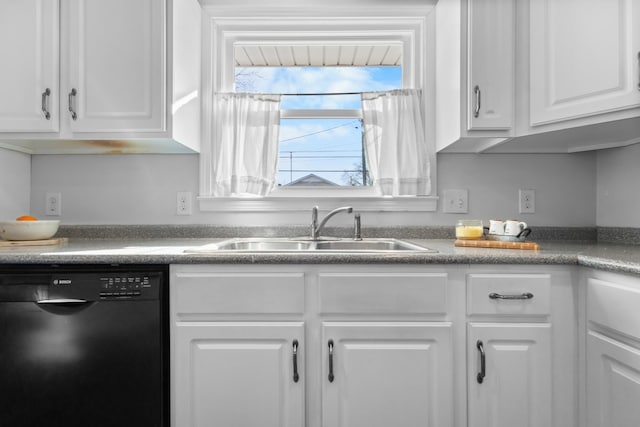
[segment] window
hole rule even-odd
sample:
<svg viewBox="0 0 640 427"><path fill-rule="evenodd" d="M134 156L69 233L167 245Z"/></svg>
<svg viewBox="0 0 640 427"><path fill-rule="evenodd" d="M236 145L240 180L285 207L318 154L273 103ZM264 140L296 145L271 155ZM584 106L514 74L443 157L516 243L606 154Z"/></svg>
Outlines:
<svg viewBox="0 0 640 427"><path fill-rule="evenodd" d="M319 187L355 187L370 186L372 181L367 165L363 134L361 97L353 92L398 89L402 86L402 71L399 65L400 59L396 54L391 60L393 65L359 66L235 67L235 91L286 94L282 96L277 185L283 188L294 186ZM351 64L357 50L347 56ZM369 58L373 49L367 48ZM314 95L298 95L310 92ZM338 48L337 55L343 50Z"/></svg>
<svg viewBox="0 0 640 427"><path fill-rule="evenodd" d="M410 8L376 4L371 16L360 16L364 5L335 8L330 18L318 13L305 11L305 7L275 11L267 7L245 8L234 13L231 7L204 7L210 16L209 25L210 37L205 38L205 52L210 51L210 57L205 57L203 93L234 92L238 83L251 86L238 87L239 91L249 91L273 93L338 93L382 90L392 88L421 88L429 104L434 98L433 75L426 73L433 56L434 41L426 37L433 32L433 19L428 17L432 5L408 1ZM431 197L409 199L382 198L369 186L364 184L367 165L362 162L362 130L359 97L299 96L283 96L281 107L281 151L279 155L279 185L269 196L261 199L227 200L209 200L206 195L211 194L207 179L201 178L201 210L259 211L306 210L314 203L333 205L346 202L361 210L389 210L416 211L435 210L437 198ZM277 87L273 76L292 68L306 73L377 73L376 67L395 74L393 83L373 79L374 85L356 87L346 78L343 84L316 89L317 80L311 85ZM315 136L330 136L335 140L338 133L346 135L334 146L318 143L307 148L302 141L309 140ZM204 97L205 122L203 140L209 140L211 131L207 123L207 111L211 111L211 100ZM204 146L201 155L201 177L207 176L210 166L207 150ZM238 82L237 76L254 74L254 81ZM380 64L380 58L388 61L396 54L397 65ZM435 167L431 167L432 188L435 188ZM333 160L333 166L324 166L324 160ZM297 180L306 181L304 186L295 185ZM425 111L432 111L433 105L425 105ZM350 58L351 64L336 63ZM428 144L433 144L433 137L430 132ZM431 126L434 120L428 119L427 126ZM430 163L435 166L435 153Z"/></svg>

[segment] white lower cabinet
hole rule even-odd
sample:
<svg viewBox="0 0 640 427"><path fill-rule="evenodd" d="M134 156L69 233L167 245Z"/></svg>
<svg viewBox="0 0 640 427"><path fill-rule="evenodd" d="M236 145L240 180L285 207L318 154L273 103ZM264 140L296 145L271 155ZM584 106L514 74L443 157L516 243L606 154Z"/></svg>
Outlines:
<svg viewBox="0 0 640 427"><path fill-rule="evenodd" d="M470 266L360 265L176 265L171 267L171 345L172 427L578 427L577 418L577 332L572 269L555 266ZM631 379L625 383L617 376L614 396L634 398ZM638 355L633 362L624 362L632 378L638 378ZM612 423L611 427L632 426Z"/></svg>
<svg viewBox="0 0 640 427"><path fill-rule="evenodd" d="M595 272L586 279L587 291L586 374L586 413L587 427L637 427L640 423L640 310L640 278L619 274Z"/></svg>
<svg viewBox="0 0 640 427"><path fill-rule="evenodd" d="M300 322L253 322L239 323L217 322L186 322L177 325L175 329L174 377L175 425L200 427L226 426L297 427L304 425L304 378L297 373L304 370L304 325Z"/></svg>
<svg viewBox="0 0 640 427"><path fill-rule="evenodd" d="M545 427L554 425L552 421L551 401L552 397L551 366L551 325L543 323L539 324L521 323L469 323L468 328L468 411L469 427Z"/></svg>
<svg viewBox="0 0 640 427"><path fill-rule="evenodd" d="M347 322L341 323L325 322L322 327L322 333L325 356L322 365L322 425L326 427L384 427L393 426L416 427L435 427L451 425L452 366L451 327L450 323L404 322Z"/></svg>
<svg viewBox="0 0 640 427"><path fill-rule="evenodd" d="M321 266L212 266L183 265L171 267L171 335L172 427L453 427L453 368L452 325L447 318L447 273L414 266Z"/></svg>
<svg viewBox="0 0 640 427"><path fill-rule="evenodd" d="M640 350L595 332L589 332L587 339L587 413L588 427L637 427L640 422Z"/></svg>

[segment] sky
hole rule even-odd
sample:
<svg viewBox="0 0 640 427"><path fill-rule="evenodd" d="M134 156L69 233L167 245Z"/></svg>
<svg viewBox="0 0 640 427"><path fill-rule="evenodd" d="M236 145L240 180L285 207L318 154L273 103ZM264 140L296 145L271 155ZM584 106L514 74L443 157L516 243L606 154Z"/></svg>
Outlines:
<svg viewBox="0 0 640 427"><path fill-rule="evenodd" d="M294 180L313 173L339 185L350 185L349 179L344 172L360 169L362 154L362 137L360 120L355 119L282 119L280 133L278 185L285 185ZM267 93L333 93L378 91L402 88L401 67L251 67L249 68L236 68L236 91ZM360 97L356 95L343 95L341 96L283 96L280 109L361 109Z"/></svg>

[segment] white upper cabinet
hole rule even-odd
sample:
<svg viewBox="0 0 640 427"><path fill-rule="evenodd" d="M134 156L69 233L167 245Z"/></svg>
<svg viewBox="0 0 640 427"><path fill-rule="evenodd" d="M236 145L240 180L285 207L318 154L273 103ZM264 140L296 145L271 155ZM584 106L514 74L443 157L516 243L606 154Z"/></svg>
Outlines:
<svg viewBox="0 0 640 427"><path fill-rule="evenodd" d="M62 14L62 27L67 30L63 35L63 45L67 47L63 63L62 92L68 107L64 113L72 132L160 132L165 130L164 103L166 96L166 75L164 46L166 27L164 23L165 15L163 2L148 0L111 0L107 2L100 0L68 0Z"/></svg>
<svg viewBox="0 0 640 427"><path fill-rule="evenodd" d="M515 6L512 0L497 0L493 1L469 0L468 9L468 67L469 76L467 88L467 107L468 129L501 129L508 130L513 127L514 105L514 84L515 18Z"/></svg>
<svg viewBox="0 0 640 427"><path fill-rule="evenodd" d="M480 151L486 144L490 145L513 136L514 107L515 5L513 0L480 1L476 0L440 0L436 7L436 143L438 151Z"/></svg>
<svg viewBox="0 0 640 427"><path fill-rule="evenodd" d="M2 73L0 84L3 95L0 101L0 146L32 154L69 153L146 153L191 152L199 150L200 116L200 79L201 9L197 0L76 0L42 1L30 0L25 2L5 1L1 4L0 53L3 61L10 64Z"/></svg>
<svg viewBox="0 0 640 427"><path fill-rule="evenodd" d="M530 81L531 85L530 106L530 125L535 126L577 118L602 114L640 107L640 79L638 65L640 49L640 4L635 0L538 0L530 2Z"/></svg>
<svg viewBox="0 0 640 427"><path fill-rule="evenodd" d="M2 64L0 70L0 132L58 132L58 77L59 73L58 10L58 2L49 0L0 1L0 56Z"/></svg>
<svg viewBox="0 0 640 427"><path fill-rule="evenodd" d="M640 3L633 0L537 0L509 1L440 0L436 7L436 106L436 146L439 151L503 153L514 152L566 153L627 145L640 142Z"/></svg>

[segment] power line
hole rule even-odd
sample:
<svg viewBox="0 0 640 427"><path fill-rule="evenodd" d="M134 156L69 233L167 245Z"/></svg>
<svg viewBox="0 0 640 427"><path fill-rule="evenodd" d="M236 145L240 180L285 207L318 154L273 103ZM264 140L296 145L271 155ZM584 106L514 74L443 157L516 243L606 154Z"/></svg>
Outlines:
<svg viewBox="0 0 640 427"><path fill-rule="evenodd" d="M338 128L350 125L360 120L355 120L350 122L326 129L295 137L279 141L282 142L286 142L311 136L330 131Z"/></svg>

